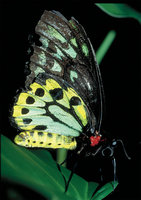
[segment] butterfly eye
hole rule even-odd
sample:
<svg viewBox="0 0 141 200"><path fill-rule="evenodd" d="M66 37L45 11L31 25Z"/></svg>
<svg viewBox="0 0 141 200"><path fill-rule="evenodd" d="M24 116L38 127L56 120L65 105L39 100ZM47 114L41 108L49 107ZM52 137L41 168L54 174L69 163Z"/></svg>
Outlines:
<svg viewBox="0 0 141 200"><path fill-rule="evenodd" d="M112 143L112 147L113 145L114 147L117 145L117 141L114 140Z"/></svg>
<svg viewBox="0 0 141 200"><path fill-rule="evenodd" d="M90 131L93 135L95 129L93 127L92 129L91 127Z"/></svg>

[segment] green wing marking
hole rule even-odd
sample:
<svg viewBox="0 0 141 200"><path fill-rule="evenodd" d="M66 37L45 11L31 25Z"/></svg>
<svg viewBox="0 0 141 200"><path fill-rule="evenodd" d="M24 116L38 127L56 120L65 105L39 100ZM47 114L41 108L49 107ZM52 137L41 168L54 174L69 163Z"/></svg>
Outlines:
<svg viewBox="0 0 141 200"><path fill-rule="evenodd" d="M57 118L64 123L65 122L67 122L67 125L73 128L74 129L79 130L81 133L82 129L82 128L79 123L75 120L74 121L74 117L69 113L63 110L63 109L56 105L53 105L49 106L49 111Z"/></svg>
<svg viewBox="0 0 141 200"><path fill-rule="evenodd" d="M74 63L74 65L78 65L79 63L83 63L90 68L92 64L92 59L90 59L90 56L93 57L90 43L84 30L80 24L73 18L69 21L63 16L58 12L56 12L44 11L44 12L41 18L36 27L36 33L40 35L40 40L42 44L42 46L35 46L34 49L34 53L30 60L31 60L30 68L32 72L32 77L34 73L36 70L36 74L33 76L37 76L37 73L41 71L34 68L39 67L43 68L43 70L48 71L56 75L63 76L64 74L64 70L68 64L69 63ZM76 69L76 71L78 70L80 69Z"/></svg>

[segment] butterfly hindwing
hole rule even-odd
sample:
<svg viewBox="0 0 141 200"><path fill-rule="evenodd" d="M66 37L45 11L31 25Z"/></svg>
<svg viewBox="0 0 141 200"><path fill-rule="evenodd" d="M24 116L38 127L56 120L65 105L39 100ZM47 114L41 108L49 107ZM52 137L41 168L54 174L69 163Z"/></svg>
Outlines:
<svg viewBox="0 0 141 200"><path fill-rule="evenodd" d="M77 144L76 145L76 141L74 137L61 135L52 133L44 132L45 131L40 131L34 130L36 131L30 131L22 132L18 135L15 137L14 141L19 145L27 147L32 147L49 148L54 148L54 149L58 148L75 149Z"/></svg>

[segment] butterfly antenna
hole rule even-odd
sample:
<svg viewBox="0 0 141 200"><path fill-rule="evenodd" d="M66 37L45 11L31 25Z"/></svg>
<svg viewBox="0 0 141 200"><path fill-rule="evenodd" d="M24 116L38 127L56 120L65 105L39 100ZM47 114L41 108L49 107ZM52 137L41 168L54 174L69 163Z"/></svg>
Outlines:
<svg viewBox="0 0 141 200"><path fill-rule="evenodd" d="M102 121L103 115L103 111L104 107L103 109L103 104L105 100L103 99L105 99L104 96L104 92L102 80L100 70L98 64L97 67L97 74L99 86L99 90L100 102L100 115L98 123L98 132L100 132Z"/></svg>
<svg viewBox="0 0 141 200"><path fill-rule="evenodd" d="M131 157L129 156L128 155L123 142L121 139L117 139L119 140L116 140L116 142L120 142L121 146L122 144L123 150L124 152L126 157L127 157L128 160L131 160Z"/></svg>

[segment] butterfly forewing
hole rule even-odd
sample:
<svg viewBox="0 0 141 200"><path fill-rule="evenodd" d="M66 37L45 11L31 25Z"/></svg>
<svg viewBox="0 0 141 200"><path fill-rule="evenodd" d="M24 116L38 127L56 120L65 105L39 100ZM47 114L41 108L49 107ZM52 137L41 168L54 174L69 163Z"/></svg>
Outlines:
<svg viewBox="0 0 141 200"><path fill-rule="evenodd" d="M40 40L43 45L39 47L35 46L34 49L34 53L31 59L30 70L31 68L31 74L27 78L27 84L31 83L38 73L45 72L49 72L60 77L70 83L85 100L89 105L91 109L97 106L99 93L99 84L97 80L96 63L94 57L93 50L85 32L82 26L73 18L69 21L57 12L45 11L42 16L36 27L36 33L40 35Z"/></svg>

